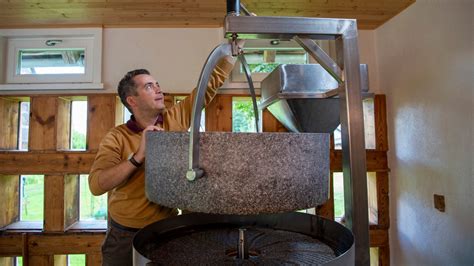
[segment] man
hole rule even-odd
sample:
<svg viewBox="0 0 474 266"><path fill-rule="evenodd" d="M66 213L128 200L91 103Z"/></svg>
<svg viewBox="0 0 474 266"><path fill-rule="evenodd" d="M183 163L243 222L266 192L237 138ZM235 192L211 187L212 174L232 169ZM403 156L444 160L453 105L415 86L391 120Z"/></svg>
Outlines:
<svg viewBox="0 0 474 266"><path fill-rule="evenodd" d="M103 265L132 265L132 242L135 232L147 225L177 214L177 210L157 205L149 201L145 195L144 167L146 142L145 137L145 131L187 131L190 126L193 101L197 92L195 88L190 96L169 109L165 107L163 93L158 83L147 70L139 69L128 72L118 84L118 93L122 102L132 113L131 119L125 124L116 127L110 130L101 142L97 155L91 169L89 177L89 186L92 194L97 195L109 192L108 211L110 218L110 224L102 247ZM211 75L206 94L205 101L206 105L212 100L218 89L228 77L236 60L229 56L220 61Z"/></svg>

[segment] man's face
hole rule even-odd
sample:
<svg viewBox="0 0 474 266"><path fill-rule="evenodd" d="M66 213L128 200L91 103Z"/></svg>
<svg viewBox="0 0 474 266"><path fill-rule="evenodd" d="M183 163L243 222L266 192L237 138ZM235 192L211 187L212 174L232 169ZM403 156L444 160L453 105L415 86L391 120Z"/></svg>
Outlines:
<svg viewBox="0 0 474 266"><path fill-rule="evenodd" d="M136 85L137 96L133 96L136 104L136 108L144 112L160 112L165 109L164 100L164 96L162 91L158 83L152 76L145 74L140 74L133 78Z"/></svg>

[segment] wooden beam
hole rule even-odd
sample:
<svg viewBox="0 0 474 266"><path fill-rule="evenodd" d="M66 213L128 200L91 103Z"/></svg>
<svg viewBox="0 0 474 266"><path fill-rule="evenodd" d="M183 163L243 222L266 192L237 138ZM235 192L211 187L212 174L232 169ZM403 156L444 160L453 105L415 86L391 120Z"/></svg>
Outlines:
<svg viewBox="0 0 474 266"><path fill-rule="evenodd" d="M388 172L377 172L376 174L377 190L378 224L378 228L383 229L388 229L390 225L389 207L389 203Z"/></svg>
<svg viewBox="0 0 474 266"><path fill-rule="evenodd" d="M73 173L88 173L93 162L96 154L92 152L54 152L50 151L42 152L39 151L35 152L0 152L0 174L64 174Z"/></svg>
<svg viewBox="0 0 474 266"><path fill-rule="evenodd" d="M56 151L56 131L57 97L53 96L35 96L31 98L30 113L30 124L28 149L31 151Z"/></svg>
<svg viewBox="0 0 474 266"><path fill-rule="evenodd" d="M367 172L385 172L389 171L386 151L368 150L366 152L366 156ZM331 162L330 166L330 170L336 172L342 172L342 150L331 150L330 153L330 158Z"/></svg>
<svg viewBox="0 0 474 266"><path fill-rule="evenodd" d="M99 234L48 234L38 235L34 234L29 236L28 248L30 255L43 255L66 254L76 254L97 253L101 253L101 246L105 236L104 232Z"/></svg>
<svg viewBox="0 0 474 266"><path fill-rule="evenodd" d="M0 256L22 256L23 244L23 239L21 234L3 234L1 235L0 236Z"/></svg>
<svg viewBox="0 0 474 266"><path fill-rule="evenodd" d="M65 210L64 205L64 175L45 175L45 179L44 184L45 188L44 205L44 232L64 232L64 214Z"/></svg>
<svg viewBox="0 0 474 266"><path fill-rule="evenodd" d="M386 108L386 99L385 95L377 94L374 98L374 117L376 140L376 149L378 150L387 151L388 149L387 117Z"/></svg>
<svg viewBox="0 0 474 266"><path fill-rule="evenodd" d="M97 151L101 140L109 130L115 126L116 97L115 93L108 95L92 95L88 96L88 114L87 137L87 149L90 151Z"/></svg>
<svg viewBox="0 0 474 266"><path fill-rule="evenodd" d="M373 230L369 230L370 246L371 247L381 247L388 246L389 242L388 241L388 231L383 229L371 229Z"/></svg>

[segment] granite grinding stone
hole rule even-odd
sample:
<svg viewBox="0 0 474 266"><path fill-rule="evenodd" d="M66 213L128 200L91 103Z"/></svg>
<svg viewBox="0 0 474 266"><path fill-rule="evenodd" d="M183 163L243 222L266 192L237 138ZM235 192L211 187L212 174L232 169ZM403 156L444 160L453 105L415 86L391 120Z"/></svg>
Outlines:
<svg viewBox="0 0 474 266"><path fill-rule="evenodd" d="M200 168L204 170L205 177L189 182L186 177L189 161L189 132L148 132L145 171L146 193L149 200L163 206L178 208L195 212L223 214L252 214L284 212L314 207L325 202L329 196L329 134L309 133L244 133L210 132L200 133Z"/></svg>

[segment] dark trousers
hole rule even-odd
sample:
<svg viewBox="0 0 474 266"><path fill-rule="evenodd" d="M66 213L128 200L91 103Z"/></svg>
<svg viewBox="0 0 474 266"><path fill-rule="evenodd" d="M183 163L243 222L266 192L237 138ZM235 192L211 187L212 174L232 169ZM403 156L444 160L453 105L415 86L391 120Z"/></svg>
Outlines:
<svg viewBox="0 0 474 266"><path fill-rule="evenodd" d="M133 266L133 248L132 244L133 238L136 232L132 230L127 230L124 228L119 228L109 223L109 226L106 235L105 239L102 246L102 266Z"/></svg>

